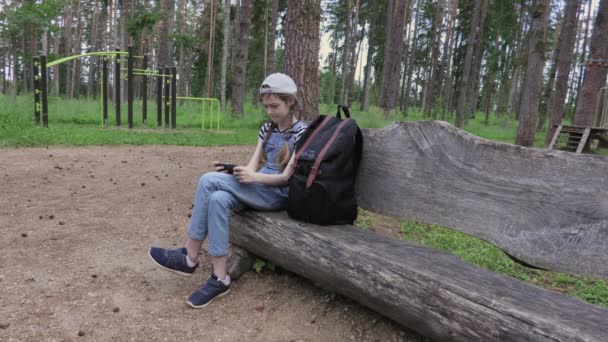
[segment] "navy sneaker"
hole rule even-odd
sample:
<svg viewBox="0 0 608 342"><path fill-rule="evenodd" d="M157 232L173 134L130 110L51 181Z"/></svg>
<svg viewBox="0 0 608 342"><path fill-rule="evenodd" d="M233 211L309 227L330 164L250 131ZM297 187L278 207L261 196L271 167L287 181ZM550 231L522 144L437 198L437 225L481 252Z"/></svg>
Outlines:
<svg viewBox="0 0 608 342"><path fill-rule="evenodd" d="M189 267L186 260L187 254L187 248L170 249L166 249L155 247L151 247L149 251L149 255L153 262L162 269L176 273L185 276L191 276L198 266L198 262L194 267Z"/></svg>
<svg viewBox="0 0 608 342"><path fill-rule="evenodd" d="M205 284L191 295L187 300L187 304L193 308L202 308L206 306L211 303L215 299L227 295L230 291L230 285L226 285L222 282L213 273L212 275Z"/></svg>

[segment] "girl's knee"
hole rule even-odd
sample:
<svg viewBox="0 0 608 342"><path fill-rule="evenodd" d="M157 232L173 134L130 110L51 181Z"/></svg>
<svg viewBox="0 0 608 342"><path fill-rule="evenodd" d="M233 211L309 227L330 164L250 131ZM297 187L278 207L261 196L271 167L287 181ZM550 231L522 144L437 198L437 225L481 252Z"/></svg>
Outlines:
<svg viewBox="0 0 608 342"><path fill-rule="evenodd" d="M210 206L218 205L225 208L230 208L233 206L234 198L231 194L225 191L215 191L210 194L209 200L210 202Z"/></svg>
<svg viewBox="0 0 608 342"><path fill-rule="evenodd" d="M217 173L215 172L210 172L202 175L199 179L198 187L200 188L204 188L208 190L212 190L215 185L217 177Z"/></svg>

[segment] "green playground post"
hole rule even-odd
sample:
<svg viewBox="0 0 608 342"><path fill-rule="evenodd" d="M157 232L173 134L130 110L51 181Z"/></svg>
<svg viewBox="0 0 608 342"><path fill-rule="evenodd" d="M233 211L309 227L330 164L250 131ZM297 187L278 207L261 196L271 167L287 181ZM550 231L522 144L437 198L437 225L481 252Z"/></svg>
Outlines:
<svg viewBox="0 0 608 342"><path fill-rule="evenodd" d="M205 131L205 119L207 111L205 105L207 102L209 114L209 130L213 129L213 120L214 109L216 109L215 113L217 118L217 127L216 129L219 133L220 127L220 100L215 98L208 98L186 97L176 97L177 99L184 100L188 100L201 101L201 108L202 120L201 129Z"/></svg>

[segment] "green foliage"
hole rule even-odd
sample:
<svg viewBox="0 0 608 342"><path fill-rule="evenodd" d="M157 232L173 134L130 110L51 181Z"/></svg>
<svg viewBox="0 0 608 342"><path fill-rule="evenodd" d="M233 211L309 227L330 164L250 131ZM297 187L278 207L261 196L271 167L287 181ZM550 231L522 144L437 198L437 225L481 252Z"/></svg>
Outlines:
<svg viewBox="0 0 608 342"><path fill-rule="evenodd" d="M265 260L260 258L256 258L256 260L253 266L253 269L258 273L262 272L265 267L267 270L274 271L275 269L275 265Z"/></svg>
<svg viewBox="0 0 608 342"><path fill-rule="evenodd" d="M182 33L176 32L171 35L171 39L179 46L179 44L183 44L186 49L193 49L197 47L198 41L197 37Z"/></svg>
<svg viewBox="0 0 608 342"><path fill-rule="evenodd" d="M152 30L157 22L162 19L163 16L162 13L156 12L150 12L146 11L139 14L129 20L126 26L127 31L131 37L137 37L145 30Z"/></svg>
<svg viewBox="0 0 608 342"><path fill-rule="evenodd" d="M500 250L491 244L475 237L460 232L436 225L430 225L414 221L406 221L401 224L401 234L404 239L417 242L421 244L453 253L465 261L491 271L507 275L535 285L559 291L600 306L608 307L608 283L604 280L588 278L553 272L531 269L516 263Z"/></svg>

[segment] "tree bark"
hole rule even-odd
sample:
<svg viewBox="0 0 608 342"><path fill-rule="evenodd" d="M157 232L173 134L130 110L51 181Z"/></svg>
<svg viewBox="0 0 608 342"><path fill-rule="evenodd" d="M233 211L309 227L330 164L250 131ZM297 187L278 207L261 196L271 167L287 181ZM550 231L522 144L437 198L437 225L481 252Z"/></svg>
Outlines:
<svg viewBox="0 0 608 342"><path fill-rule="evenodd" d="M53 90L54 95L59 95L60 91L60 84L59 65L53 67L53 84L54 92ZM60 39L59 35L57 32L53 33L53 47L52 51L57 54L59 55L61 54L60 49Z"/></svg>
<svg viewBox="0 0 608 342"><path fill-rule="evenodd" d="M387 36L385 42L383 69L382 76L380 105L384 110L386 115L393 112L397 104L397 100L399 93L399 84L401 73L401 61L403 42L403 35L405 24L405 17L407 6L407 0L395 0L394 4L387 12L387 19L388 23L387 30Z"/></svg>
<svg viewBox="0 0 608 342"><path fill-rule="evenodd" d="M604 179L608 163L604 158L530 149L478 139L446 123L425 121L413 123L397 123L382 129L364 129L364 152L357 180L357 198L361 208L402 219L451 226L509 249L508 253L543 259L552 266L563 267L568 264L569 271L608 276L608 256L605 252L608 215L602 208L607 203L608 189L593 186ZM236 245L301 275L328 289L345 295L436 341L533 341L538 342L577 341L602 342L608 334L608 310L553 291L547 290L473 266L454 255L401 240L390 238L351 226L318 226L295 221L284 213L245 211L232 217L229 240Z"/></svg>
<svg viewBox="0 0 608 342"><path fill-rule="evenodd" d="M373 60L374 50L373 44L372 44L371 40L368 40L368 44L367 59L366 65L364 69L364 79L362 97L360 103L360 111L369 111L369 95L371 80L371 72ZM370 34L371 37L371 31Z"/></svg>
<svg viewBox="0 0 608 342"><path fill-rule="evenodd" d="M580 57L580 62L581 66L579 70L575 92L576 92L575 102L577 101L580 94L581 87L583 78L584 69L586 69L581 65L586 61L587 57L587 51L588 33L592 15L592 2L587 2L588 9L587 16L585 19L585 26L582 47L582 51ZM577 43L578 46L578 40Z"/></svg>
<svg viewBox="0 0 608 342"><path fill-rule="evenodd" d="M524 146L533 146L538 112L544 64L544 44L545 32L550 11L550 0L534 0L530 10L531 20L527 64L523 86L518 130L517 131L516 144Z"/></svg>
<svg viewBox="0 0 608 342"><path fill-rule="evenodd" d="M72 40L73 40L71 27L72 25L72 16L73 0L70 0L69 5L64 12L65 17L64 22L64 29L63 33L64 45L65 49L64 52L64 56L68 56L72 55ZM65 91L68 99L72 98L72 83L73 63L68 63L65 67L66 73L65 78L66 82L66 86Z"/></svg>
<svg viewBox="0 0 608 342"><path fill-rule="evenodd" d="M93 13L92 24L90 28L90 41L91 51L99 51L98 35L99 31L99 4L97 0L95 0L92 5L93 7ZM88 63L88 76L87 97L96 97L97 91L96 72L95 74L97 64L96 62L97 58L89 58Z"/></svg>
<svg viewBox="0 0 608 342"><path fill-rule="evenodd" d="M332 58L330 66L331 79L330 80L330 93L329 104L335 104L335 89L337 64L338 44L338 31L337 26L334 30L334 35L333 39L334 45L332 54Z"/></svg>
<svg viewBox="0 0 608 342"><path fill-rule="evenodd" d="M230 0L224 0L224 4L223 33L222 57L221 74L221 87L220 91L221 103L221 111L224 112L226 108L226 98L227 70L229 51L230 23Z"/></svg>
<svg viewBox="0 0 608 342"><path fill-rule="evenodd" d="M406 241L395 239L351 226L324 226L308 225L292 220L283 212L267 212L245 211L231 218L230 239L233 244L267 260L280 267L305 277L326 290L344 295L403 326L414 330L433 341L466 341L501 342L507 341L556 342L578 341L603 342L608 331L604 323L608 318L608 313L599 307L559 293L528 284L513 278L482 269L463 261L454 255Z"/></svg>
<svg viewBox="0 0 608 342"><path fill-rule="evenodd" d="M321 11L320 0L287 0L287 25L285 47L285 72L293 78L298 87L298 95L301 105L298 112L301 119L308 121L312 120L318 116L318 102L319 98L318 91L318 72L320 41L320 25Z"/></svg>
<svg viewBox="0 0 608 342"><path fill-rule="evenodd" d="M276 50L275 48L276 40L276 29L278 21L278 4L279 0L272 0L271 9L271 20L270 24L267 45L268 43L267 52L267 61L265 75L269 75L275 72L276 66L276 58L275 54Z"/></svg>
<svg viewBox="0 0 608 342"><path fill-rule="evenodd" d="M233 52L232 79L232 95L231 100L232 114L236 116L243 116L244 112L243 108L246 92L246 83L249 37L250 32L253 6L253 0L242 0L238 9L238 21L235 22L235 39Z"/></svg>
<svg viewBox="0 0 608 342"><path fill-rule="evenodd" d="M208 50L207 67L207 97L212 99L213 95L213 74L214 64L215 30L216 20L217 4L217 0L210 0L210 6L209 13L210 11L209 34Z"/></svg>
<svg viewBox="0 0 608 342"><path fill-rule="evenodd" d="M469 88L467 91L467 97L465 111L465 122L469 119L473 117L478 108L479 94L481 74L481 68L483 56L484 40L484 36L488 7L488 0L482 0L479 23L479 28L476 34L474 51L470 77Z"/></svg>
<svg viewBox="0 0 608 342"><path fill-rule="evenodd" d="M555 132L555 126L561 123L563 116L563 112L566 95L568 88L568 83L573 56L574 40L577 26L577 14L579 10L580 1L566 1L565 11L562 28L559 38L557 66L557 75L554 94L550 103L550 121L544 143L548 146Z"/></svg>
<svg viewBox="0 0 608 342"><path fill-rule="evenodd" d="M161 0L161 5L163 16L160 26L159 44L158 65L160 67L170 66L173 65L173 40L169 38L170 35L173 31L175 8L175 0Z"/></svg>
<svg viewBox="0 0 608 342"><path fill-rule="evenodd" d="M473 17L468 35L467 36L467 45L464 62L463 72L459 88L459 93L456 116L456 126L462 129L464 122L464 117L466 113L467 91L469 88L471 70L474 50L474 42L479 23L479 15L481 8L481 4L482 0L475 0L475 3L473 13Z"/></svg>
<svg viewBox="0 0 608 342"><path fill-rule="evenodd" d="M182 40L179 45L177 72L179 76L177 96L189 96L186 92L186 85L188 81L184 76L186 51L185 50L184 42ZM180 17L179 29L181 34L186 34L186 26L188 15L187 9L188 7L188 0L181 0L180 7L181 11L180 12L181 16ZM180 107L183 103L183 101L180 101Z"/></svg>
<svg viewBox="0 0 608 342"><path fill-rule="evenodd" d="M412 35L409 60L407 64L407 80L404 88L403 113L406 118L408 113L410 99L410 95L412 82L413 72L416 60L417 47L418 43L419 21L420 16L421 8L420 0L417 0L416 5L414 25L414 34Z"/></svg>
<svg viewBox="0 0 608 342"><path fill-rule="evenodd" d="M456 20L458 5L458 0L451 0L448 2L449 10L449 15L446 33L445 43L443 49L442 66L446 67L443 71L444 79L440 98L443 98L443 107L441 120L446 120L446 112L449 113L451 108L450 102L452 83L452 53L453 51L452 46L454 38L453 35L453 27Z"/></svg>
<svg viewBox="0 0 608 342"><path fill-rule="evenodd" d="M347 94L346 87L346 80L349 78L348 75L349 70L348 65L350 49L351 22L352 8L352 0L346 0L346 4L345 25L344 41L342 53L342 65L341 84L339 100L339 103L347 105L346 98ZM393 0L388 0L389 3Z"/></svg>
<svg viewBox="0 0 608 342"><path fill-rule="evenodd" d="M70 93L70 98L79 97L80 92L81 68L81 59L79 58L72 62L74 65L74 70L72 74ZM74 52L75 56L81 54L81 41L82 31L81 4L81 0L76 0L78 1L76 18L77 22L76 33L76 44Z"/></svg>
<svg viewBox="0 0 608 342"><path fill-rule="evenodd" d="M587 65L585 71L582 85L576 106L575 116L573 121L574 125L585 126L594 126L594 112L596 104L596 98L599 91L606 83L606 76L608 72L608 68L604 67L592 66ZM590 60L597 59L605 61L608 59L608 44L606 44L606 37L608 37L608 0L600 0L594 24L589 47L589 56Z"/></svg>
<svg viewBox="0 0 608 342"><path fill-rule="evenodd" d="M548 111L553 107L552 103L553 103L555 94L554 89L555 79L557 72L557 68L559 56L559 38L554 38L554 42L552 51L552 62L549 71L549 77L546 84L539 111L539 118L536 130L539 131L543 129L550 114ZM556 35L561 35L563 29L564 19L562 18L556 29Z"/></svg>
<svg viewBox="0 0 608 342"><path fill-rule="evenodd" d="M484 125L487 126L489 125L489 118L492 107L495 90L495 83L498 66L498 58L495 59L497 60L488 66L488 71L486 75L486 80L484 89L485 95L483 96L484 100L483 106L484 114ZM496 35L494 43L494 47L495 51L499 51L500 37L499 32L496 32Z"/></svg>
<svg viewBox="0 0 608 342"><path fill-rule="evenodd" d="M361 41L357 38L359 37L358 32L359 17L360 7L360 0L355 0L355 12L354 16L352 33L351 56L349 77L347 87L346 102L349 107L352 105L353 97L353 89L355 76L356 72L359 53L356 51L358 46L360 47ZM365 26L362 29L362 36L365 36Z"/></svg>
<svg viewBox="0 0 608 342"><path fill-rule="evenodd" d="M432 42L429 76L427 83L426 94L426 103L424 111L426 117L432 117L434 121L437 117L437 113L434 109L435 99L435 87L439 80L439 74L438 70L439 66L439 48L441 41L442 22L444 10L440 1L433 5L435 6L435 13L431 29L433 33L432 38Z"/></svg>

